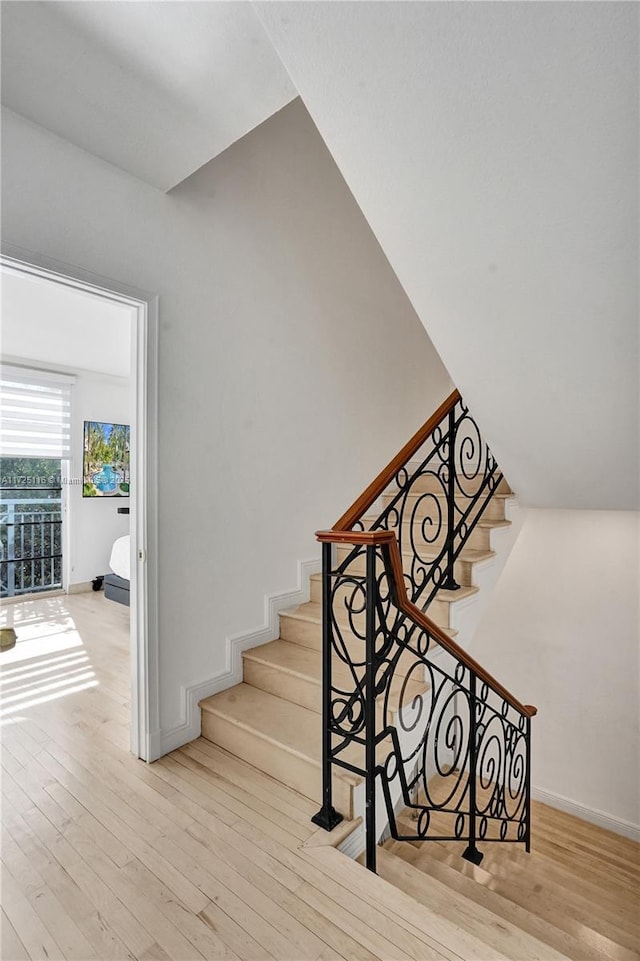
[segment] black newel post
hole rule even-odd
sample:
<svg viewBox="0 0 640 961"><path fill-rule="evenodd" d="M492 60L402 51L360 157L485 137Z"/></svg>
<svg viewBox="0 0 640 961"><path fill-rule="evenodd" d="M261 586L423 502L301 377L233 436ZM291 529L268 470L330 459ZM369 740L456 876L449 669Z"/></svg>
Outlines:
<svg viewBox="0 0 640 961"><path fill-rule="evenodd" d="M334 809L332 802L332 781L331 758L332 745L331 716L332 681L331 677L332 657L332 585L331 581L332 563L332 544L323 542L322 549L323 594L322 609L322 762L323 797L322 808L311 818L312 822L329 831L343 820L343 816Z"/></svg>
<svg viewBox="0 0 640 961"><path fill-rule="evenodd" d="M531 832L531 742L531 718L527 715L525 724L526 750L525 804L526 808L525 813L526 820L525 849L527 853L530 853Z"/></svg>
<svg viewBox="0 0 640 961"><path fill-rule="evenodd" d="M376 568L376 546L371 544L367 547L366 566L366 666L365 689L365 737L366 795L365 799L366 815L366 867L375 873L376 869L376 742L375 660L375 614Z"/></svg>

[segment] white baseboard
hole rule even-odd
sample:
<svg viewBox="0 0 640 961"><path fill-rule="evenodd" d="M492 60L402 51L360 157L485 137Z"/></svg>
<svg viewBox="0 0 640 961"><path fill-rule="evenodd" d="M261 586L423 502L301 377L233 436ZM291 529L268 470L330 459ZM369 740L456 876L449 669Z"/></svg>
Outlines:
<svg viewBox="0 0 640 961"><path fill-rule="evenodd" d="M201 733L201 712L198 706L199 701L203 699L242 682L242 651L273 641L279 636L279 612L289 607L308 602L310 597L310 576L322 570L320 558L298 561L298 587L294 590L285 591L265 597L265 624L261 627L226 638L226 667L206 680L181 687L181 716L185 720L179 725L161 734L161 756L199 737Z"/></svg>
<svg viewBox="0 0 640 961"><path fill-rule="evenodd" d="M150 762L157 760L163 755L162 744L162 737L159 729L154 731L150 731L147 738L147 751L145 759Z"/></svg>
<svg viewBox="0 0 640 961"><path fill-rule="evenodd" d="M532 786L532 798L564 812L640 843L640 825L615 817L567 798L555 792Z"/></svg>
<svg viewBox="0 0 640 961"><path fill-rule="evenodd" d="M73 594L90 592L93 590L92 581L88 581L86 582L79 582L68 585L67 592L69 594Z"/></svg>
<svg viewBox="0 0 640 961"><path fill-rule="evenodd" d="M66 591L59 589L54 590L34 592L8 597L0 598L0 607L27 602L32 602L43 599L45 600L66 595Z"/></svg>

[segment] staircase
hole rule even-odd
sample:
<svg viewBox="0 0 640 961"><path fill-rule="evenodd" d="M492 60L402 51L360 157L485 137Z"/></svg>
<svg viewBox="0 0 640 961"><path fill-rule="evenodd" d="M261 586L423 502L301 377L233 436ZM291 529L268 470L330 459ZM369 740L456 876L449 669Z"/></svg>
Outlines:
<svg viewBox="0 0 640 961"><path fill-rule="evenodd" d="M400 842L389 839L378 853L378 874L425 906L503 950L506 927L533 936L550 949L541 956L545 961L559 953L577 961L638 961L640 945L640 852L638 844L535 801L532 805L532 849L530 854L509 846L491 845L479 867L460 858L462 846L455 842ZM510 958L525 957L514 948Z"/></svg>
<svg viewBox="0 0 640 961"><path fill-rule="evenodd" d="M345 844L368 868L409 898L398 907L413 922L446 925L460 937L458 958L545 961L567 957L579 961L638 961L638 884L640 880L639 845L530 800L530 723L536 708L521 703L464 652L456 638L452 611L477 593L475 568L495 558L492 534L509 525L506 507L512 494L456 391L331 529L317 534L323 546L323 573L311 576L309 602L280 613L280 638L243 653L243 683L202 701L202 737L322 806L312 820L328 831L345 819L328 843Z"/></svg>
<svg viewBox="0 0 640 961"><path fill-rule="evenodd" d="M201 701L202 736L320 804L322 797L321 772L322 644L322 574L313 574L310 579L310 602L280 612L280 635L278 639L243 653L243 683ZM462 551L455 567L460 589L456 591L439 590L430 607L430 614L452 639L457 634L450 626L452 607L478 592L473 583L473 567L496 556L491 549L491 530L509 524L505 519L505 505L510 493L502 492L493 509L494 516L486 519L478 530L475 543ZM349 820L355 814L351 789L361 780L340 772L336 780L336 806ZM351 637L354 648L361 642L343 621L344 634ZM339 560L345 561L350 549L339 545L337 552ZM413 555L406 553L403 558L405 569L410 570ZM353 564L353 571L362 569L362 558L357 558Z"/></svg>
<svg viewBox="0 0 640 961"><path fill-rule="evenodd" d="M243 683L201 701L202 736L318 803L323 800L322 781L322 574L311 575L310 601L280 613L280 638L243 653ZM365 530L381 527L395 530L400 545L403 569L409 584L417 581L440 558L450 537L451 515L447 513L447 497L439 478L430 472L418 473L410 488L403 492L397 476L383 489L356 523ZM507 527L506 504L513 494L503 479L491 489L479 494L483 513L468 533L451 566L457 589L433 588L428 603L430 617L452 640L457 633L452 627L452 611L479 591L474 582L474 568L494 558L492 531ZM363 801L356 803L356 790L363 777L335 767L334 796L336 807L347 820L363 812ZM342 606L346 598L339 595L337 617L340 635L356 660L362 660L363 612L352 614ZM390 708L397 711L401 702L427 691L428 682L414 671L407 685L402 672L398 672L391 687ZM348 544L335 545L336 564L356 577L364 574L365 557ZM333 679L338 688L349 686L349 668L340 662L333 667ZM360 752L353 746L345 754L357 768ZM406 465L408 444L395 460ZM458 503L466 504L465 492L456 494ZM432 419L436 423L442 418L439 411ZM396 506L402 496L402 511ZM412 438L412 452L417 446Z"/></svg>

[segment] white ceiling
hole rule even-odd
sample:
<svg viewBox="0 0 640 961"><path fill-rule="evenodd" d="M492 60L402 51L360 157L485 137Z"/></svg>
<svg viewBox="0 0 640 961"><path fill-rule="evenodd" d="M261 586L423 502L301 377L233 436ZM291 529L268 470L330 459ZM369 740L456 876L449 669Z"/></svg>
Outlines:
<svg viewBox="0 0 640 961"><path fill-rule="evenodd" d="M121 0L2 2L2 103L45 128L162 190L170 189L292 100L297 94L249 2L158 2L154 0Z"/></svg>
<svg viewBox="0 0 640 961"><path fill-rule="evenodd" d="M47 367L74 368L123 377L130 377L130 354L132 310L94 295L48 281L3 269L0 273L0 345L3 358L27 360Z"/></svg>
<svg viewBox="0 0 640 961"><path fill-rule="evenodd" d="M638 121L637 4L610 2L576 3L466 3L268 2L255 5L303 100L452 377L468 401L508 477L525 504L549 507L626 509L638 507Z"/></svg>

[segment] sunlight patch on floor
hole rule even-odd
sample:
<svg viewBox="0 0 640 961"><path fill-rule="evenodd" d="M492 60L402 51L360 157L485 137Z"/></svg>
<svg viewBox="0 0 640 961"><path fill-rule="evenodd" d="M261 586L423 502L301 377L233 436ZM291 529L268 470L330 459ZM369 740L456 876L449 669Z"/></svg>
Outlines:
<svg viewBox="0 0 640 961"><path fill-rule="evenodd" d="M0 677L0 718L7 718L27 708L52 701L99 685L83 640L72 618L60 609L60 605L52 602L47 613L37 615L25 604L23 610L10 611L7 607L3 613L3 622L10 621L17 634L17 642L14 648L2 654Z"/></svg>

